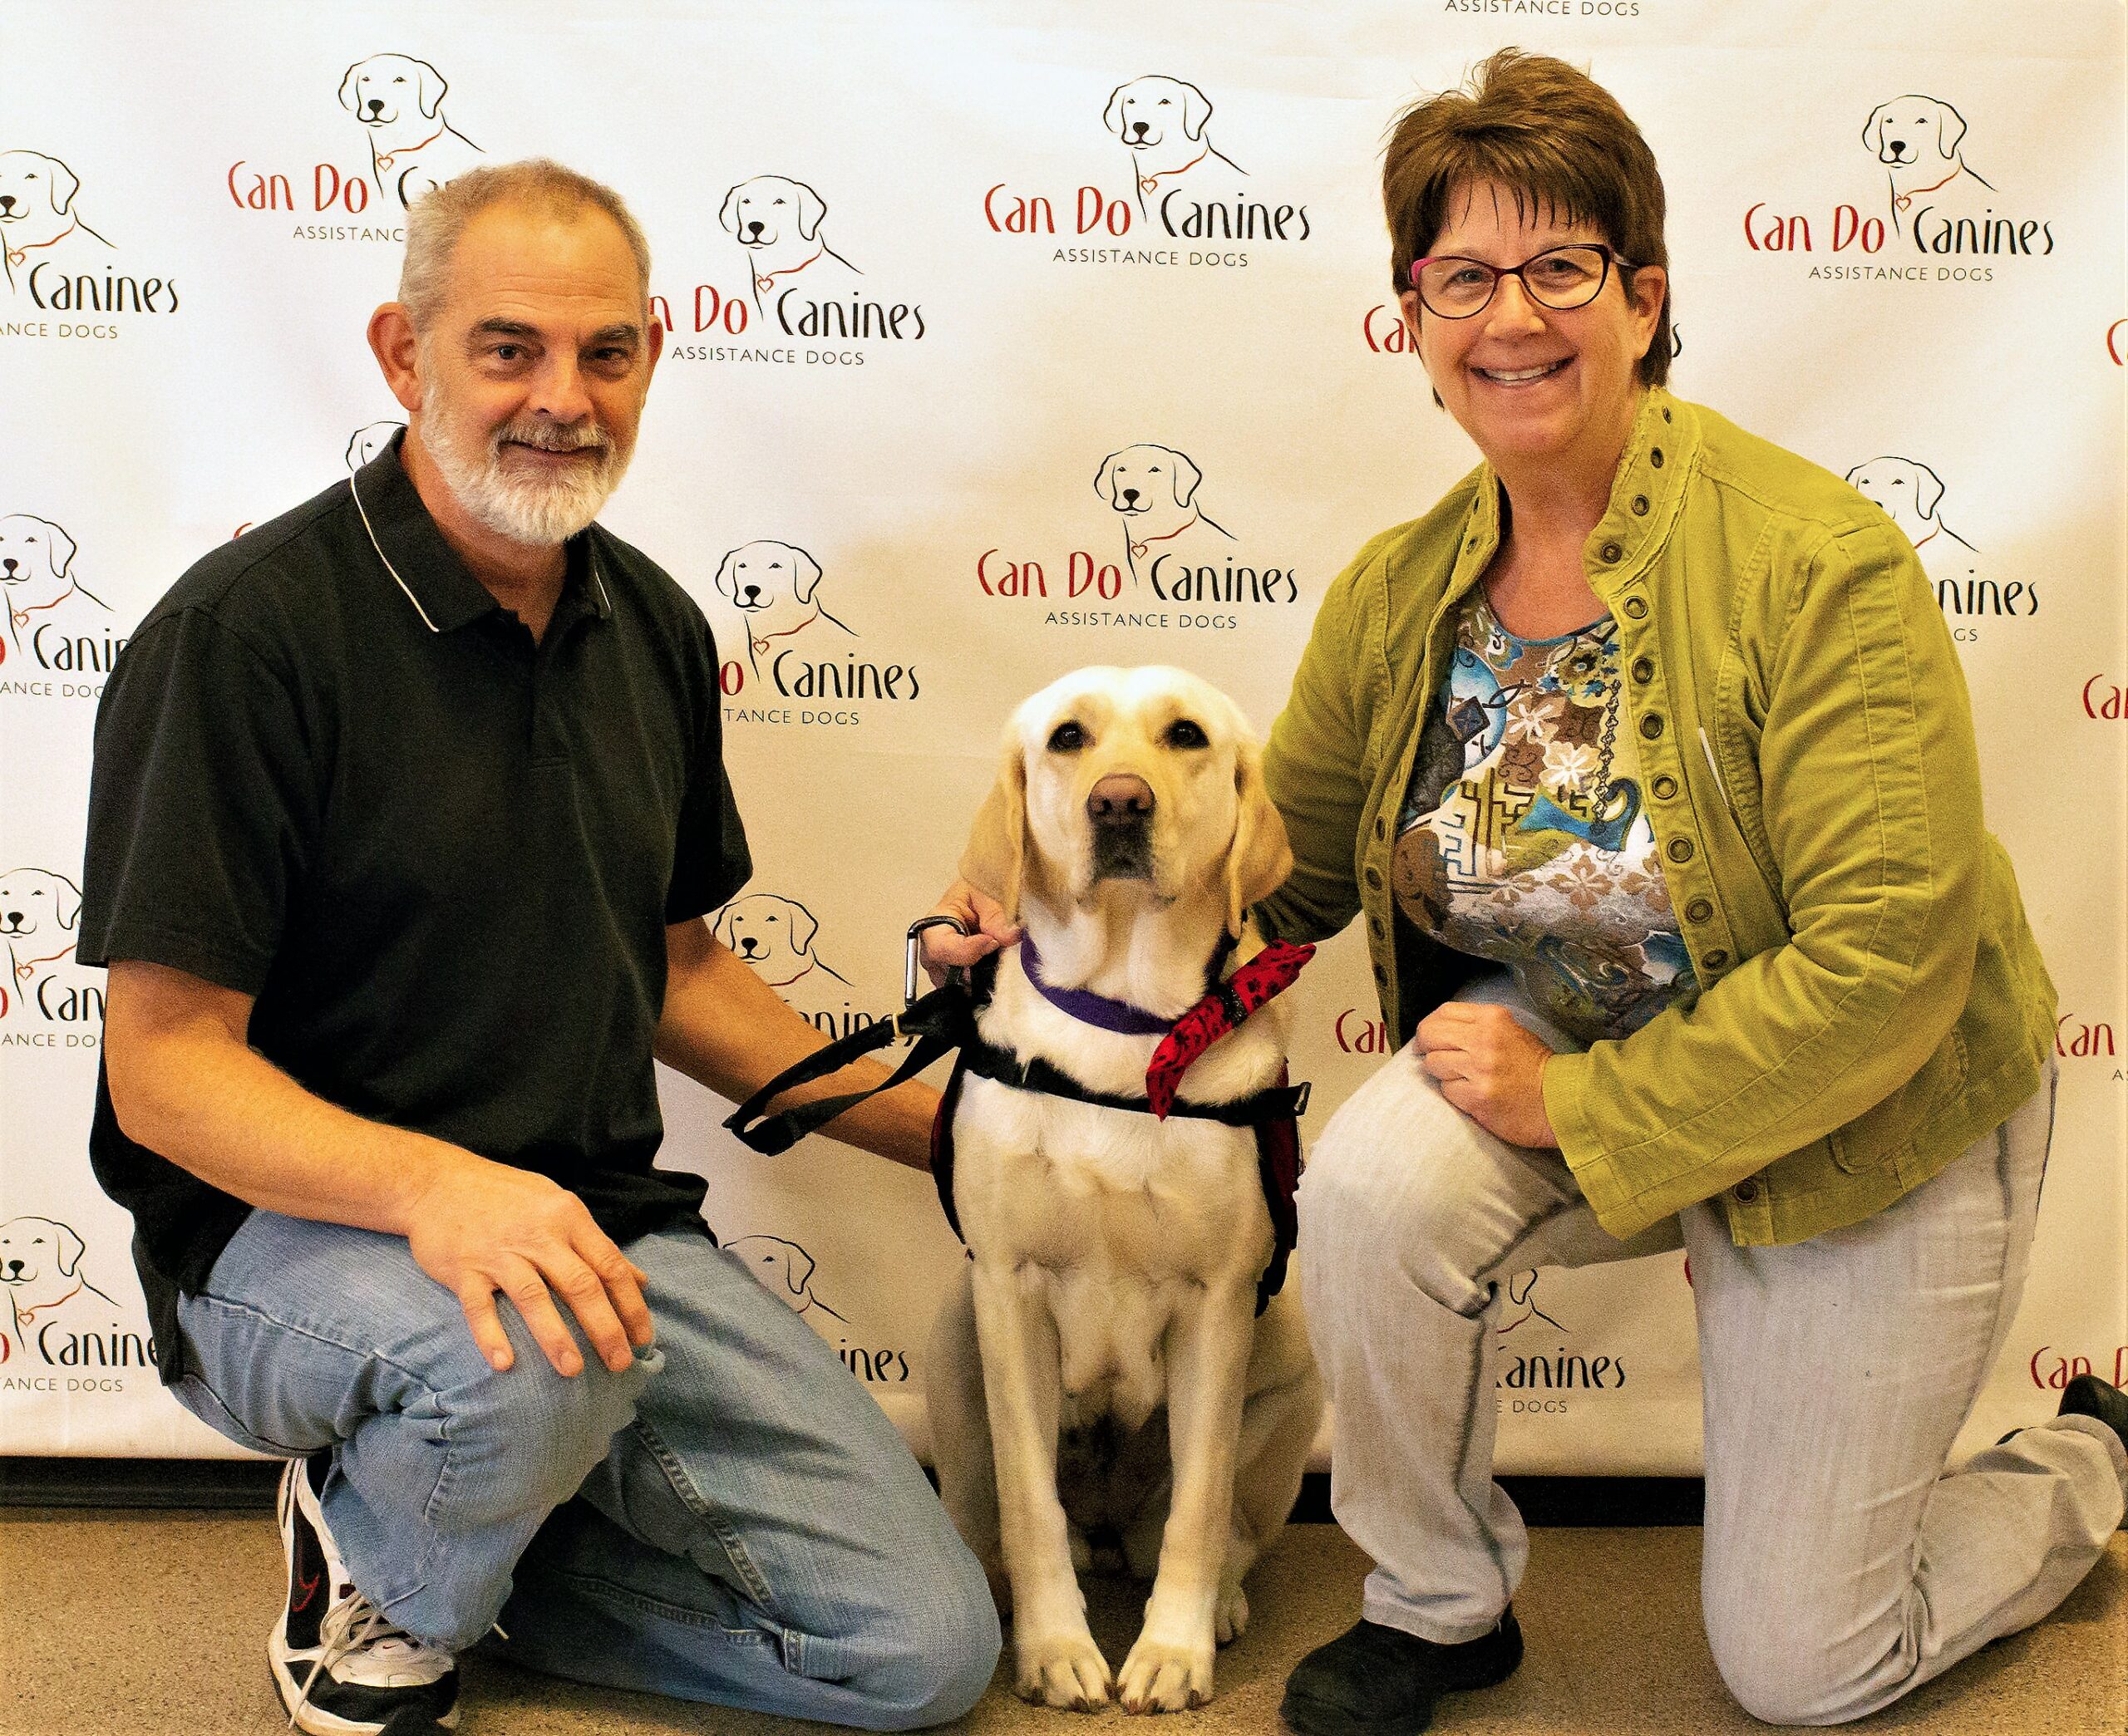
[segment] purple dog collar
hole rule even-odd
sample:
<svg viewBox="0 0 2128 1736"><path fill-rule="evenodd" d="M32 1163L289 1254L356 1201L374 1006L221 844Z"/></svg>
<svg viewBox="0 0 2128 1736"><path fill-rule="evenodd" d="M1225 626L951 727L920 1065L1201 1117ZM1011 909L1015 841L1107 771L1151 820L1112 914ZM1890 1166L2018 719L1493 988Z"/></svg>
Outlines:
<svg viewBox="0 0 2128 1736"><path fill-rule="evenodd" d="M1173 1027L1175 1020L1159 1017L1127 1002L1084 990L1053 987L1041 975L1041 957L1031 935L1024 935L1019 943L1022 966L1031 984L1046 1000L1071 1017L1099 1028L1120 1034L1165 1035ZM1234 944L1224 938L1208 966L1207 981L1215 981Z"/></svg>

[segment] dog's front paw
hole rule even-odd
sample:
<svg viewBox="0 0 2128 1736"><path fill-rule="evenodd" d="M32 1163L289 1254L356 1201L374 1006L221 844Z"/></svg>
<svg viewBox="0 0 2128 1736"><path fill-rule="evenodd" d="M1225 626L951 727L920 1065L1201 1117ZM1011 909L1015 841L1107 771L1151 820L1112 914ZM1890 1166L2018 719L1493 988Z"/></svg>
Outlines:
<svg viewBox="0 0 2128 1736"><path fill-rule="evenodd" d="M1127 1658L1118 1679L1118 1695L1126 1712L1137 1714L1194 1709L1209 1703L1213 1693L1214 1648L1209 1634L1200 1642L1175 1644L1155 1638L1149 1632L1141 1634Z"/></svg>
<svg viewBox="0 0 2128 1736"><path fill-rule="evenodd" d="M1218 1645L1226 1645L1245 1633L1249 1621L1249 1607L1243 1586L1238 1580L1223 1583L1215 1609L1215 1636Z"/></svg>
<svg viewBox="0 0 2128 1736"><path fill-rule="evenodd" d="M1083 1630L1076 1634L1015 1635L1016 1692L1025 1700L1068 1710L1092 1711L1106 1704L1111 1696L1112 1679L1107 1662L1090 1635Z"/></svg>

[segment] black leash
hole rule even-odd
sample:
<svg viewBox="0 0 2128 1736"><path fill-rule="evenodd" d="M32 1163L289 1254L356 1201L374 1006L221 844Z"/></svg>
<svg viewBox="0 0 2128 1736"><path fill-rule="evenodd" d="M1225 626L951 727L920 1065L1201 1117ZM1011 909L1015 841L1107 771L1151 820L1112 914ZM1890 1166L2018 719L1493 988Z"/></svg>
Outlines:
<svg viewBox="0 0 2128 1736"><path fill-rule="evenodd" d="M985 1041L977 1031L976 1013L988 1001L997 966L994 953L978 965L973 978L956 968L945 984L919 999L915 995L920 934L931 926L949 926L964 936L968 931L953 917L934 915L912 924L908 932L904 991L907 1005L901 1014L834 1040L772 1079L746 1100L723 1124L744 1143L763 1154L776 1155L869 1098L903 1083L944 1055L959 1050L963 1070L1009 1086L1106 1108L1151 1114L1147 1099L1092 1091L1041 1058L1023 1059ZM766 1114L768 1104L788 1090L831 1075L852 1061L904 1038L914 1039L909 1052L886 1080L869 1089L825 1098L772 1114ZM1305 1111L1310 1087L1304 1083L1273 1087L1234 1102L1220 1104L1173 1103L1170 1115L1248 1127L1295 1117Z"/></svg>

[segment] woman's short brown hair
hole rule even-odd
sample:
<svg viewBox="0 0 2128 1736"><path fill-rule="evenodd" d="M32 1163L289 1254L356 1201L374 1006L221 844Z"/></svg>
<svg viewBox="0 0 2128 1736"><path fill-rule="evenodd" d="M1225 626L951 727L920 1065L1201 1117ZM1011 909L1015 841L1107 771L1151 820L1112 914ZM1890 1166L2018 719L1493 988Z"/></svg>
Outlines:
<svg viewBox="0 0 2128 1736"><path fill-rule="evenodd" d="M1392 281L1399 295L1412 288L1411 264L1428 253L1448 219L1450 200L1461 189L1488 180L1513 189L1519 216L1532 209L1594 224L1621 260L1667 269L1664 189L1653 155L1641 133L1613 97L1585 73L1556 58L1507 47L1476 66L1465 88L1422 99L1396 121L1385 154L1382 194L1392 242ZM1667 286L1658 323L1638 373L1647 386L1664 384L1673 349Z"/></svg>

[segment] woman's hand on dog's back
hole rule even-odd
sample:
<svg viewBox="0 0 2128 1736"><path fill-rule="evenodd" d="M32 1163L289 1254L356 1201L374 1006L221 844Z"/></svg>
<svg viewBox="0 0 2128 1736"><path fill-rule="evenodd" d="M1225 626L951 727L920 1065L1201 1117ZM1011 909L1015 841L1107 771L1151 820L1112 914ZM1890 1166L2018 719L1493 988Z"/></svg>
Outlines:
<svg viewBox="0 0 2128 1736"><path fill-rule="evenodd" d="M971 966L984 957L1020 941L1024 930L1007 920L1003 907L964 880L956 880L929 914L953 917L970 932L963 937L943 927L927 928L919 937L921 959L934 986L942 985L948 968Z"/></svg>

